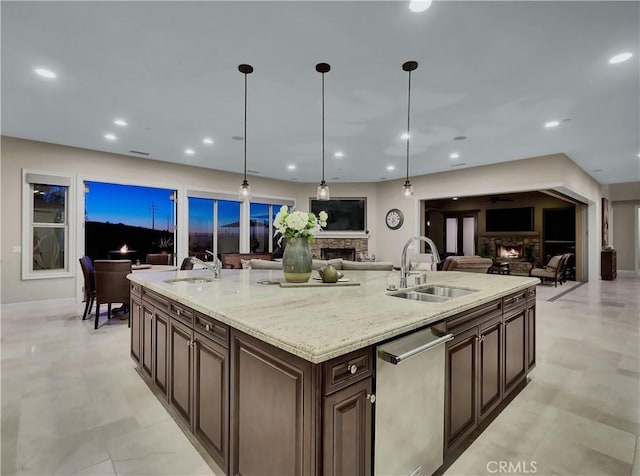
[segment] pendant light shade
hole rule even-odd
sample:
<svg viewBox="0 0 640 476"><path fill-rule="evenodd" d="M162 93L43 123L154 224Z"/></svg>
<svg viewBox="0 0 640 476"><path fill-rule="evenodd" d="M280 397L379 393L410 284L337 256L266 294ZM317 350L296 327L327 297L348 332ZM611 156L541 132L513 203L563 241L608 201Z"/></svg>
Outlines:
<svg viewBox="0 0 640 476"><path fill-rule="evenodd" d="M322 74L322 179L317 189L317 194L316 196L317 200L330 200L330 191L325 179L325 146L324 142L325 134L324 126L325 118L325 109L324 86L324 74L330 71L330 65L326 63L320 63L316 65L316 71Z"/></svg>
<svg viewBox="0 0 640 476"><path fill-rule="evenodd" d="M240 200L250 200L251 196L251 188L247 180L247 107L247 75L253 73L253 67L247 64L242 64L238 66L238 70L244 75L244 134L243 138L244 148L244 178L239 190L239 196Z"/></svg>
<svg viewBox="0 0 640 476"><path fill-rule="evenodd" d="M417 61L407 61L402 66L403 71L409 72L408 89L408 103L407 116L406 145L406 180L403 187L403 197L406 199L410 199L413 195L413 187L409 179L409 160L410 138L410 121L411 99L411 72L417 69L418 65Z"/></svg>

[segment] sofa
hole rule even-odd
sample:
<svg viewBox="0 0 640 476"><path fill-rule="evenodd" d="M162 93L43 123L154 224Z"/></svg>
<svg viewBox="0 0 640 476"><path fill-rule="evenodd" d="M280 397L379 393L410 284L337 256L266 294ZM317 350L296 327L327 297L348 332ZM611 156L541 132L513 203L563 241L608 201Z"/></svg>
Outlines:
<svg viewBox="0 0 640 476"><path fill-rule="evenodd" d="M224 269L239 269L243 268L243 261L247 262L252 259L271 260L272 258L272 253L264 252L258 253L221 253L220 258L222 265Z"/></svg>
<svg viewBox="0 0 640 476"><path fill-rule="evenodd" d="M362 262L339 259L324 260L314 259L312 261L312 269L317 270L326 265L331 264L338 270L372 270L389 271L393 269L393 263L389 262L374 262L366 261ZM245 263L247 268L256 269L282 269L282 261L272 261L261 259L252 259Z"/></svg>
<svg viewBox="0 0 640 476"><path fill-rule="evenodd" d="M450 256L445 259L443 264L442 271L456 271L480 273L487 273L488 269L492 266L493 262L491 259L473 255L475 256Z"/></svg>

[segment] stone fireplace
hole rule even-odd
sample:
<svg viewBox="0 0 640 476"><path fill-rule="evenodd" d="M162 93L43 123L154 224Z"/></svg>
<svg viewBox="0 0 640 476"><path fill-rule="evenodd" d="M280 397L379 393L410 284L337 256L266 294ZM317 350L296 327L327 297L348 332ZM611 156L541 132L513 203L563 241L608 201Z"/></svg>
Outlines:
<svg viewBox="0 0 640 476"><path fill-rule="evenodd" d="M480 251L482 255L492 257L498 261L509 262L511 274L518 275L528 275L531 268L541 256L541 244L540 235L536 232L532 232L527 234L522 233L518 234L503 233L501 234L484 234L480 235Z"/></svg>
<svg viewBox="0 0 640 476"><path fill-rule="evenodd" d="M316 235L314 243L310 243L310 248L313 258L324 259L341 258L351 260L358 261L361 254L368 255L368 238L321 238ZM325 256L331 256L330 258L325 258Z"/></svg>

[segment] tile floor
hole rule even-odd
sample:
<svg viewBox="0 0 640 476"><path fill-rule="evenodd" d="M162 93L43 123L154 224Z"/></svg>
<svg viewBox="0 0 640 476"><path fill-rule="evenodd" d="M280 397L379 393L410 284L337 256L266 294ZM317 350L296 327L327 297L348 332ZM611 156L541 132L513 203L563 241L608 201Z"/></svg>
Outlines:
<svg viewBox="0 0 640 476"><path fill-rule="evenodd" d="M129 357L128 329L125 321L114 320L94 332L92 320L80 321L82 306L43 307L35 304L28 310L4 305L1 317L2 475L22 474L35 475L64 474L103 475L221 475L220 469L212 470L137 374ZM538 285L538 362L529 385L448 470L447 475L516 474L559 475L640 475L639 447L640 421L640 277L619 276L616 281L595 281L579 286L550 303L549 299L567 290Z"/></svg>

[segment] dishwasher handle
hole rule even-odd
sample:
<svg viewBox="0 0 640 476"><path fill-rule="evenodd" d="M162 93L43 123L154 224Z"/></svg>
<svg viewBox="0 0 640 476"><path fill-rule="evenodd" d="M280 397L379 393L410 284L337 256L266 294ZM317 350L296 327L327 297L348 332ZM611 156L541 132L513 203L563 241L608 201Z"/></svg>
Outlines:
<svg viewBox="0 0 640 476"><path fill-rule="evenodd" d="M392 364L397 365L411 357L419 354L425 351L432 349L454 339L453 334L447 334L443 336L419 346L413 348L400 354L394 354L382 349L379 350L379 357L383 360Z"/></svg>

